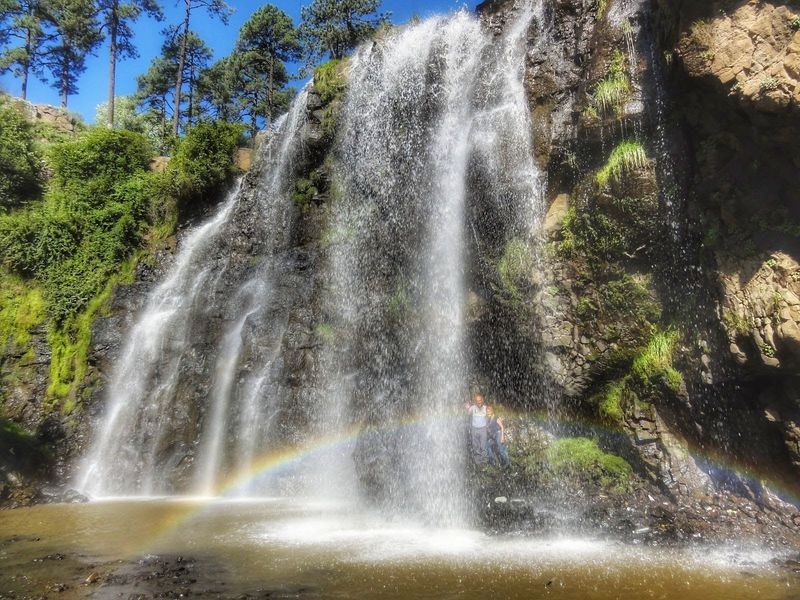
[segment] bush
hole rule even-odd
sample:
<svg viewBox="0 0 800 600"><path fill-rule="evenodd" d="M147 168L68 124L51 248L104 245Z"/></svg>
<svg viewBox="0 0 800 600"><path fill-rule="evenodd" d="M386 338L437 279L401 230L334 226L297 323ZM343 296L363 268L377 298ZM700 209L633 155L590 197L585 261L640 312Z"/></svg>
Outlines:
<svg viewBox="0 0 800 600"><path fill-rule="evenodd" d="M314 84L314 89L324 104L327 104L339 98L346 88L347 82L344 73L347 62L341 59L335 59L323 64L316 68L313 78Z"/></svg>
<svg viewBox="0 0 800 600"><path fill-rule="evenodd" d="M49 154L50 162L54 172L54 183L65 191L92 205L102 204L105 200L104 195L110 193L116 185L136 173L146 171L152 155L145 136L131 132L95 127L75 141L59 144L52 147Z"/></svg>
<svg viewBox="0 0 800 600"><path fill-rule="evenodd" d="M618 492L624 491L628 488L632 473L632 469L628 462L621 457L602 451L595 440L581 437L558 439L546 449L545 456L550 468L559 476L577 480L581 482L590 481L605 489Z"/></svg>
<svg viewBox="0 0 800 600"><path fill-rule="evenodd" d="M173 187L173 191L180 201L186 201L190 198L197 199L205 199L221 190L230 180L235 173L233 158L241 142L244 129L241 125L222 122L201 123L193 127L180 144L167 170L167 178Z"/></svg>
<svg viewBox="0 0 800 600"><path fill-rule="evenodd" d="M26 201L36 198L41 194L42 172L42 158L35 146L33 128L20 112L0 97L0 211L22 204Z"/></svg>

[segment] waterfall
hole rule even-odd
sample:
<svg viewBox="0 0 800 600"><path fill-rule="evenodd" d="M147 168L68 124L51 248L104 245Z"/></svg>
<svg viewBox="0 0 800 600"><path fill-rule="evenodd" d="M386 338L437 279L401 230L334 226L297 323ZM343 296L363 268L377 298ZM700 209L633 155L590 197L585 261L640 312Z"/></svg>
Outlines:
<svg viewBox="0 0 800 600"><path fill-rule="evenodd" d="M222 470L240 467L242 458L251 460L266 411L248 389L237 384L242 374L241 358L246 345L252 354L258 354L259 338L270 296L270 289L282 268L272 257L288 227L290 203L285 193L297 144L297 135L305 123L305 92L260 151L266 166L259 185L260 200L253 209L240 205L242 182L238 181L214 217L185 236L176 260L165 279L150 295L129 336L109 382L107 412L80 473L79 487L94 496L186 493L211 494ZM228 288L231 279L238 279L243 268L230 262L233 231L244 223L257 228L267 242L262 254L263 261L233 294ZM248 415L248 429L235 456L222 441L235 427L237 413ZM204 397L208 405L201 409Z"/></svg>
<svg viewBox="0 0 800 600"><path fill-rule="evenodd" d="M466 302L479 278L475 256L488 244L502 247L512 238L537 253L544 180L533 159L532 127L524 83L527 41L533 24L542 24L541 2L519 2L513 26L496 36L465 11L393 30L360 47L348 67L348 90L342 104L337 140L330 155L331 197L324 211L327 230L322 233L318 325L327 342L290 405L282 401L278 372L286 372L283 339L294 335L288 316L273 306L278 287L291 285L287 260L298 210L289 195L309 111L305 93L300 95L277 132L262 150L260 179L250 178L232 193L214 216L185 237L171 272L152 293L129 337L110 382L107 413L82 471L82 489L93 495L214 494L225 476L254 464L265 449L287 444L321 446L293 475L292 492L358 501L364 492L393 515L415 515L439 524L459 526L471 521L465 403L476 388L476 370ZM278 491L272 481L265 487L239 489L242 495ZM487 232L477 225L485 217L499 229ZM243 236L255 244L242 253ZM332 439L351 443L319 444ZM287 405L302 416L286 414Z"/></svg>
<svg viewBox="0 0 800 600"><path fill-rule="evenodd" d="M463 11L451 17L430 19L361 48L352 63L336 169L340 191L333 209L332 294L329 310L347 339L334 372L358 372L357 384L338 394L339 412L365 424L365 433L355 451L371 491L399 514L419 513L439 523L460 524L470 519L465 487L467 452L463 435L463 403L468 400L473 368L466 342L465 308L470 267L468 253L468 214L476 202L491 203L494 211L513 213L518 232L530 245L541 214L542 179L532 159L531 125L523 83L526 35L534 15L532 7L519 10L516 25L494 41L475 18ZM374 472L391 472L390 480L376 481Z"/></svg>

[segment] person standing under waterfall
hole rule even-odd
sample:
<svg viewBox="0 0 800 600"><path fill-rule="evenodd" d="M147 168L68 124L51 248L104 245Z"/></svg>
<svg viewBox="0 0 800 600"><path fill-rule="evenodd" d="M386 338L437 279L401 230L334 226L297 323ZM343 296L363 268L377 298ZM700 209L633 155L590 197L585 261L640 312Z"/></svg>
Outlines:
<svg viewBox="0 0 800 600"><path fill-rule="evenodd" d="M487 409L484 398L480 393L476 393L473 398L473 404L466 403L465 408L471 416L470 438L473 457L474 462L479 465L484 465L487 461L487 441L488 437L487 428L488 423L487 416Z"/></svg>
<svg viewBox="0 0 800 600"><path fill-rule="evenodd" d="M494 407L487 405L487 424L488 442L487 447L489 463L493 465L499 463L503 467L508 467L510 463L508 455L508 451L505 439L505 428L502 418L495 415Z"/></svg>

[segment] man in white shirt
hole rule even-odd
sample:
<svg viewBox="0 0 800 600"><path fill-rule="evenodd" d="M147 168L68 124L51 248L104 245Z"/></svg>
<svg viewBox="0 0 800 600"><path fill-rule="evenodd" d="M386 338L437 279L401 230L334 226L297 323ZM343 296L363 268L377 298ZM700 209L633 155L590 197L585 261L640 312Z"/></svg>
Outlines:
<svg viewBox="0 0 800 600"><path fill-rule="evenodd" d="M480 393L476 393L473 398L473 404L465 403L465 408L471 416L471 444L474 462L479 465L484 465L487 461L487 427L488 423L487 410L484 397Z"/></svg>

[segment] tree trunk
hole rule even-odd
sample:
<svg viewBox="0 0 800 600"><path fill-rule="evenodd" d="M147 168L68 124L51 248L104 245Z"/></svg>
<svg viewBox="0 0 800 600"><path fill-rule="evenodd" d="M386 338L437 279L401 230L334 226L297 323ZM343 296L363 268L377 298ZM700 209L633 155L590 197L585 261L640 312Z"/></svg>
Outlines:
<svg viewBox="0 0 800 600"><path fill-rule="evenodd" d="M268 127L271 123L274 107L274 54L270 58L270 64L268 88L267 111L266 120L266 124Z"/></svg>
<svg viewBox="0 0 800 600"><path fill-rule="evenodd" d="M188 101L187 122L186 131L188 132L193 123L193 102L194 80L194 65L190 65L189 76L189 92Z"/></svg>
<svg viewBox="0 0 800 600"><path fill-rule="evenodd" d="M115 76L117 53L117 37L119 22L115 4L112 8L110 19L110 26L109 30L110 38L109 67L108 107L108 128L113 129L114 125L115 109Z"/></svg>
<svg viewBox="0 0 800 600"><path fill-rule="evenodd" d="M175 90L173 124L173 135L177 137L179 130L180 114L182 79L185 62L186 49L187 45L191 10L191 0L185 0L185 13L183 25L183 33L181 43Z"/></svg>
<svg viewBox="0 0 800 600"><path fill-rule="evenodd" d="M27 93L28 77L30 68L31 58L32 36L32 31L29 26L26 30L25 57L23 65L22 63L21 84L21 96L24 101L27 97Z"/></svg>
<svg viewBox="0 0 800 600"><path fill-rule="evenodd" d="M64 59L62 63L61 93L61 108L66 109L68 100L69 80L69 65L68 60Z"/></svg>

